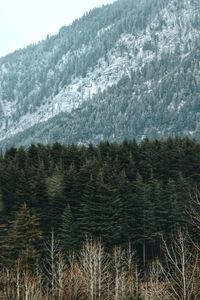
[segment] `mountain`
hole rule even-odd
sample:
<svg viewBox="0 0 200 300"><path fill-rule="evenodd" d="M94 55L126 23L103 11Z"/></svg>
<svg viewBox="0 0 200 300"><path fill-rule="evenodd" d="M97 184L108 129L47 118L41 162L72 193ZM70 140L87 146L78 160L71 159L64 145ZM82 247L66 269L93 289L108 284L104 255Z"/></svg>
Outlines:
<svg viewBox="0 0 200 300"><path fill-rule="evenodd" d="M0 59L0 147L5 148L22 144L26 146L32 143L49 143L57 141L63 143L95 143L104 139L120 141L126 138L135 138L139 140L145 137L154 138L164 138L170 136L188 136L199 139L200 135L200 6L199 0L119 0L111 4L91 11L68 26L61 28L58 34L47 38L39 43L17 51Z"/></svg>

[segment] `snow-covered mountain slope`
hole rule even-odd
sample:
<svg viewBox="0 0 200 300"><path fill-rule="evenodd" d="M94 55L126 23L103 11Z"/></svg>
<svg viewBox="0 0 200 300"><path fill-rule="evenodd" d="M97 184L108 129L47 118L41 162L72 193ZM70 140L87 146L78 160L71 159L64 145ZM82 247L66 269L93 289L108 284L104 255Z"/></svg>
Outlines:
<svg viewBox="0 0 200 300"><path fill-rule="evenodd" d="M14 144L29 144L33 142L51 142L55 141L85 143L98 141L102 139L120 140L124 138L163 137L171 135L187 135L200 138L200 2L193 0L151 0L147 1L119 0L113 4L92 11L79 20L75 21L72 25L61 29L58 35L50 37L40 43L19 51L0 59L0 143L3 148Z"/></svg>

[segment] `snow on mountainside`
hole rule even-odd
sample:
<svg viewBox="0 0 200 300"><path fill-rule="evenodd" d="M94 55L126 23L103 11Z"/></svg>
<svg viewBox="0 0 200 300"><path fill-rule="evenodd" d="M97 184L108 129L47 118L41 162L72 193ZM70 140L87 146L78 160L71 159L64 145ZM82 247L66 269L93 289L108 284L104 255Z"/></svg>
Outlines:
<svg viewBox="0 0 200 300"><path fill-rule="evenodd" d="M184 86L172 94L170 92L165 107L166 111L159 112L169 114L180 113L187 108L189 114L194 108L195 120L191 120L191 130L186 129L183 123L181 125L183 130L178 130L177 134L186 134L198 137L199 131L200 110L198 105L199 99L199 92L196 87L200 82L200 72L198 58L197 60L200 35L200 23L198 18L200 11L199 3L192 0L166 1L157 0L144 1L142 6L139 1L123 0L93 11L79 20L74 22L72 26L62 28L57 36L51 37L37 45L33 45L23 50L18 51L0 60L0 139L3 146L4 139L8 140L18 133L23 132L41 123L43 127L61 113L73 114L75 110L81 111L88 104L96 101L94 98L104 94L104 104L108 97L104 92L117 85L126 77L132 82L133 74L139 74L137 86L131 94L133 107L138 101L137 106L145 105L147 95L151 96L156 94L156 90L160 89L158 103L164 102L162 95L163 85L169 80L172 73L175 78L184 77L189 80L188 85L193 85L190 90L191 96L185 97L188 92L184 90ZM164 136L158 124L150 124L151 129L154 128L158 136ZM114 132L107 136L100 133L101 138L119 138ZM153 136L148 132L149 128L144 128L139 135ZM126 119L129 112L122 114L119 109L120 117ZM84 140L80 134L80 139L75 142L87 142L88 138ZM122 125L129 128L130 124L128 120ZM153 107L151 103L146 107L147 111ZM159 78L157 78L156 69L159 69ZM137 107L135 112L137 116L139 111ZM121 97L128 97L125 92ZM124 130L124 138L128 136ZM171 128L167 128L169 135ZM153 75L147 76L147 72ZM46 139L48 142L55 141ZM122 89L118 88L120 94ZM23 143L27 143L23 138ZM132 134L134 138L134 129ZM94 28L89 31L90 27ZM135 91L139 90L139 94Z"/></svg>

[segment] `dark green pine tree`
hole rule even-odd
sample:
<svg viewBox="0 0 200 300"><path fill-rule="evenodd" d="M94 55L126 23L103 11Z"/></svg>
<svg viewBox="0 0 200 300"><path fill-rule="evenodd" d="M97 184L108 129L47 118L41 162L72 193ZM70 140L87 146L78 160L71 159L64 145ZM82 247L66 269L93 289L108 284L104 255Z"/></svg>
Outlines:
<svg viewBox="0 0 200 300"><path fill-rule="evenodd" d="M50 230L54 230L54 231L57 235L57 232L59 228L63 211L65 207L65 201L63 193L63 175L61 171L60 171L57 166L53 171L52 175L48 177L47 182L47 188L49 200L49 213L48 211L49 217L49 226Z"/></svg>
<svg viewBox="0 0 200 300"><path fill-rule="evenodd" d="M7 267L9 262L9 250L8 235L8 226L5 225L7 224L0 223L0 266Z"/></svg>
<svg viewBox="0 0 200 300"><path fill-rule="evenodd" d="M25 202L29 201L29 197L30 189L29 182L28 178L27 178L24 170L22 169L18 169L16 173L16 181L15 188L16 186L15 195L14 211L17 211L21 205ZM30 205L29 202L28 204Z"/></svg>
<svg viewBox="0 0 200 300"><path fill-rule="evenodd" d="M161 226L163 222L163 212L161 200L161 187L159 182L154 176L152 171L150 177L146 185L146 194L148 198L148 200L152 203L154 211L155 221L156 224L155 231L156 229L155 234L160 235L161 231Z"/></svg>
<svg viewBox="0 0 200 300"><path fill-rule="evenodd" d="M80 209L79 215L77 219L77 231L79 238L79 239L83 241L86 237L91 237L93 231L93 227L92 220L93 220L92 209L94 205L97 201L96 196L97 189L96 182L96 178L94 178L91 174L89 182L86 185L83 193L81 198Z"/></svg>
<svg viewBox="0 0 200 300"><path fill-rule="evenodd" d="M152 257L153 256L159 255L160 251L159 244L160 246L160 238L162 231L162 222L163 222L161 198L161 190L160 186L158 182L154 177L152 171L148 182L145 186L145 191L146 199L148 206L149 210L148 214L149 229L150 248Z"/></svg>
<svg viewBox="0 0 200 300"><path fill-rule="evenodd" d="M75 221L81 218L80 213L82 206L81 200L87 185L90 180L91 175L94 179L95 178L99 168L98 163L96 159L92 159L85 162L84 162L81 168L77 171L75 168L74 164L71 165L69 169L65 174L64 181L64 193L67 200L70 205Z"/></svg>
<svg viewBox="0 0 200 300"><path fill-rule="evenodd" d="M4 216L5 214L3 201L2 197L2 193L0 191L0 265L6 267L7 257L8 252L7 235L8 229L5 223L4 222Z"/></svg>
<svg viewBox="0 0 200 300"><path fill-rule="evenodd" d="M44 234L49 233L50 229L49 226L50 222L49 215L49 211L50 207L48 194L47 189L47 177L45 173L44 166L45 165L41 164L38 167L37 173L33 176L31 177L30 182L30 189L29 193L30 195L30 207L39 218L40 220L40 225L41 229Z"/></svg>
<svg viewBox="0 0 200 300"><path fill-rule="evenodd" d="M176 185L175 181L171 179L170 178L166 184L162 186L161 194L162 212L162 220L163 218L162 227L162 231L168 236L176 229L177 225L176 217L178 206L177 198Z"/></svg>
<svg viewBox="0 0 200 300"><path fill-rule="evenodd" d="M180 226L185 226L185 223L188 218L188 214L187 213L189 200L191 196L190 193L190 187L188 182L183 178L182 174L179 174L179 175L175 182L176 182L176 193L177 205L175 217L175 221L173 222L177 222L177 223L176 227L182 225Z"/></svg>
<svg viewBox="0 0 200 300"><path fill-rule="evenodd" d="M188 184L182 176L180 173L177 178L173 180L169 180L165 190L165 194L163 196L164 200L164 204L167 205L167 209L168 215L166 216L167 224L168 226L166 230L169 235L172 232L177 230L177 228L181 225L185 225L188 217L186 212L188 203L189 203L190 193L190 189Z"/></svg>
<svg viewBox="0 0 200 300"><path fill-rule="evenodd" d="M8 219L13 213L16 206L15 195L16 197L16 171L13 164L9 160L8 163L4 165L6 166L0 165L0 184L2 200L2 204L4 209L4 213L2 216L3 218L8 220Z"/></svg>
<svg viewBox="0 0 200 300"><path fill-rule="evenodd" d="M7 161L13 161L14 160L16 155L17 149L13 147L12 147L5 152L5 157L4 155L5 161L9 162Z"/></svg>
<svg viewBox="0 0 200 300"><path fill-rule="evenodd" d="M77 208L79 205L80 197L76 197L79 193L78 186L77 188L76 180L78 176L78 173L74 165L75 164L70 164L67 170L65 171L63 179L63 192L65 196L65 197L70 205L71 211L72 209L72 214L75 216L77 212Z"/></svg>
<svg viewBox="0 0 200 300"><path fill-rule="evenodd" d="M101 170L96 180L92 178L86 187L84 194L82 198L82 217L80 220L80 226L82 226L84 234L90 235L94 238L99 239L99 238L109 246L114 244L118 244L120 240L121 230L121 216L120 197L117 189L112 186L108 183L105 183L102 171Z"/></svg>
<svg viewBox="0 0 200 300"><path fill-rule="evenodd" d="M15 156L15 160L16 168L19 170L23 170L25 171L28 166L27 161L27 154L23 147L20 147L17 151Z"/></svg>
<svg viewBox="0 0 200 300"><path fill-rule="evenodd" d="M61 246L64 251L71 251L75 249L76 244L75 227L74 221L70 206L68 203L61 218L61 224L58 233L58 238Z"/></svg>
<svg viewBox="0 0 200 300"><path fill-rule="evenodd" d="M36 264L39 258L39 254L40 242L42 238L41 232L39 228L39 221L36 216L32 214L26 204L24 203L20 208L14 220L10 222L8 239L9 247L9 254L10 262L13 263L19 261L22 266L27 266L32 269Z"/></svg>
<svg viewBox="0 0 200 300"><path fill-rule="evenodd" d="M133 182L129 181L125 172L126 171L123 171L118 175L117 180L117 188L120 196L121 202L121 209L122 207L121 216L121 228L122 226L121 235L121 242L122 244L126 244L130 241L135 239L135 235L133 233L133 228L135 228L136 222L136 197Z"/></svg>
<svg viewBox="0 0 200 300"><path fill-rule="evenodd" d="M38 166L39 160L38 147L36 145L32 144L29 148L27 153L28 157L28 162L30 165L35 167L36 169Z"/></svg>
<svg viewBox="0 0 200 300"><path fill-rule="evenodd" d="M100 171L96 181L96 186L97 188L96 193L97 207L95 202L94 205L93 210L96 215L96 221L97 219L96 225L97 225L95 230L97 231L96 235L101 236L107 245L112 246L117 244L121 244L122 232L122 208L120 195L114 183L113 178L115 175L112 176L109 181L106 175L103 171ZM99 207L99 212L97 211Z"/></svg>
<svg viewBox="0 0 200 300"><path fill-rule="evenodd" d="M62 149L62 145L58 143L54 143L51 148L50 155L51 155L51 159L52 159L55 165L60 165L61 163L61 157Z"/></svg>
<svg viewBox="0 0 200 300"><path fill-rule="evenodd" d="M141 176L142 176L143 180L147 181L148 180L151 173L152 167L152 162L151 158L152 148L151 142L147 139L145 139L141 144L140 146L139 157L138 169Z"/></svg>
<svg viewBox="0 0 200 300"><path fill-rule="evenodd" d="M147 195L146 191L146 187L141 178L139 174L135 182L134 180L133 186L134 184L135 208L135 226L132 230L132 237L133 235L137 246L141 249L140 253L142 253L142 257L144 265L146 264L147 252L149 246L152 242L155 230L155 223L153 205Z"/></svg>

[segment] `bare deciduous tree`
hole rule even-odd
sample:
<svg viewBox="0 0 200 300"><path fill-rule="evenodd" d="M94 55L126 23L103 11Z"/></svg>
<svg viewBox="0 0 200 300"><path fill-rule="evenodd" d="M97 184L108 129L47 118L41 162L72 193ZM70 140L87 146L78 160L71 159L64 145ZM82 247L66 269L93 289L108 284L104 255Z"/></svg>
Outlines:
<svg viewBox="0 0 200 300"><path fill-rule="evenodd" d="M200 192L197 188L193 190L193 191L190 195L190 205L188 211L187 209L187 214L189 218L190 223L194 228L198 230L199 234L200 232Z"/></svg>
<svg viewBox="0 0 200 300"><path fill-rule="evenodd" d="M120 247L118 247L114 248L113 255L113 265L111 269L112 269L114 273L113 278L114 278L113 297L114 300L118 300L137 299L139 296L139 276L137 266L135 263L135 253L131 248L129 244L128 250L124 250Z"/></svg>
<svg viewBox="0 0 200 300"><path fill-rule="evenodd" d="M168 283L169 289L168 288L169 299L180 300L190 300L199 299L199 290L197 280L199 268L198 267L198 258L199 258L197 249L191 245L189 236L187 230L179 229L176 236L169 244L163 239L165 258L165 266L161 265L164 276L167 283Z"/></svg>
<svg viewBox="0 0 200 300"><path fill-rule="evenodd" d="M152 261L149 265L147 273L146 280L143 284L143 293L145 300L169 300L167 290L168 292L168 284L165 279L164 281L163 278L163 273L161 264L158 258L154 260L156 261Z"/></svg>
<svg viewBox="0 0 200 300"><path fill-rule="evenodd" d="M79 258L80 269L82 273L86 283L87 287L88 299L93 300L103 300L110 299L110 281L109 266L108 257L105 252L103 246L100 242L96 242L92 240L87 240L81 251Z"/></svg>
<svg viewBox="0 0 200 300"><path fill-rule="evenodd" d="M34 276L31 271L26 268L27 267L22 268L18 262L11 270L6 269L2 269L0 273L0 280L1 284L0 293L0 299L9 300L40 300L44 299L42 293L41 282L41 278L38 273L37 276Z"/></svg>
<svg viewBox="0 0 200 300"><path fill-rule="evenodd" d="M50 242L46 243L46 255L47 257L45 263L46 280L47 281L48 291L50 287L49 296L50 297L52 298L50 299L54 299L56 291L60 291L59 282L61 279L61 256L59 248L59 243L56 241L54 231L52 230ZM62 264L62 268L64 268L63 266Z"/></svg>
<svg viewBox="0 0 200 300"><path fill-rule="evenodd" d="M68 260L69 260L68 267L65 280L65 292L64 294L66 298L63 299L74 300L87 300L88 298L87 293L88 295L88 290L87 283L79 266L79 264L75 255L71 255L73 256L70 256Z"/></svg>

